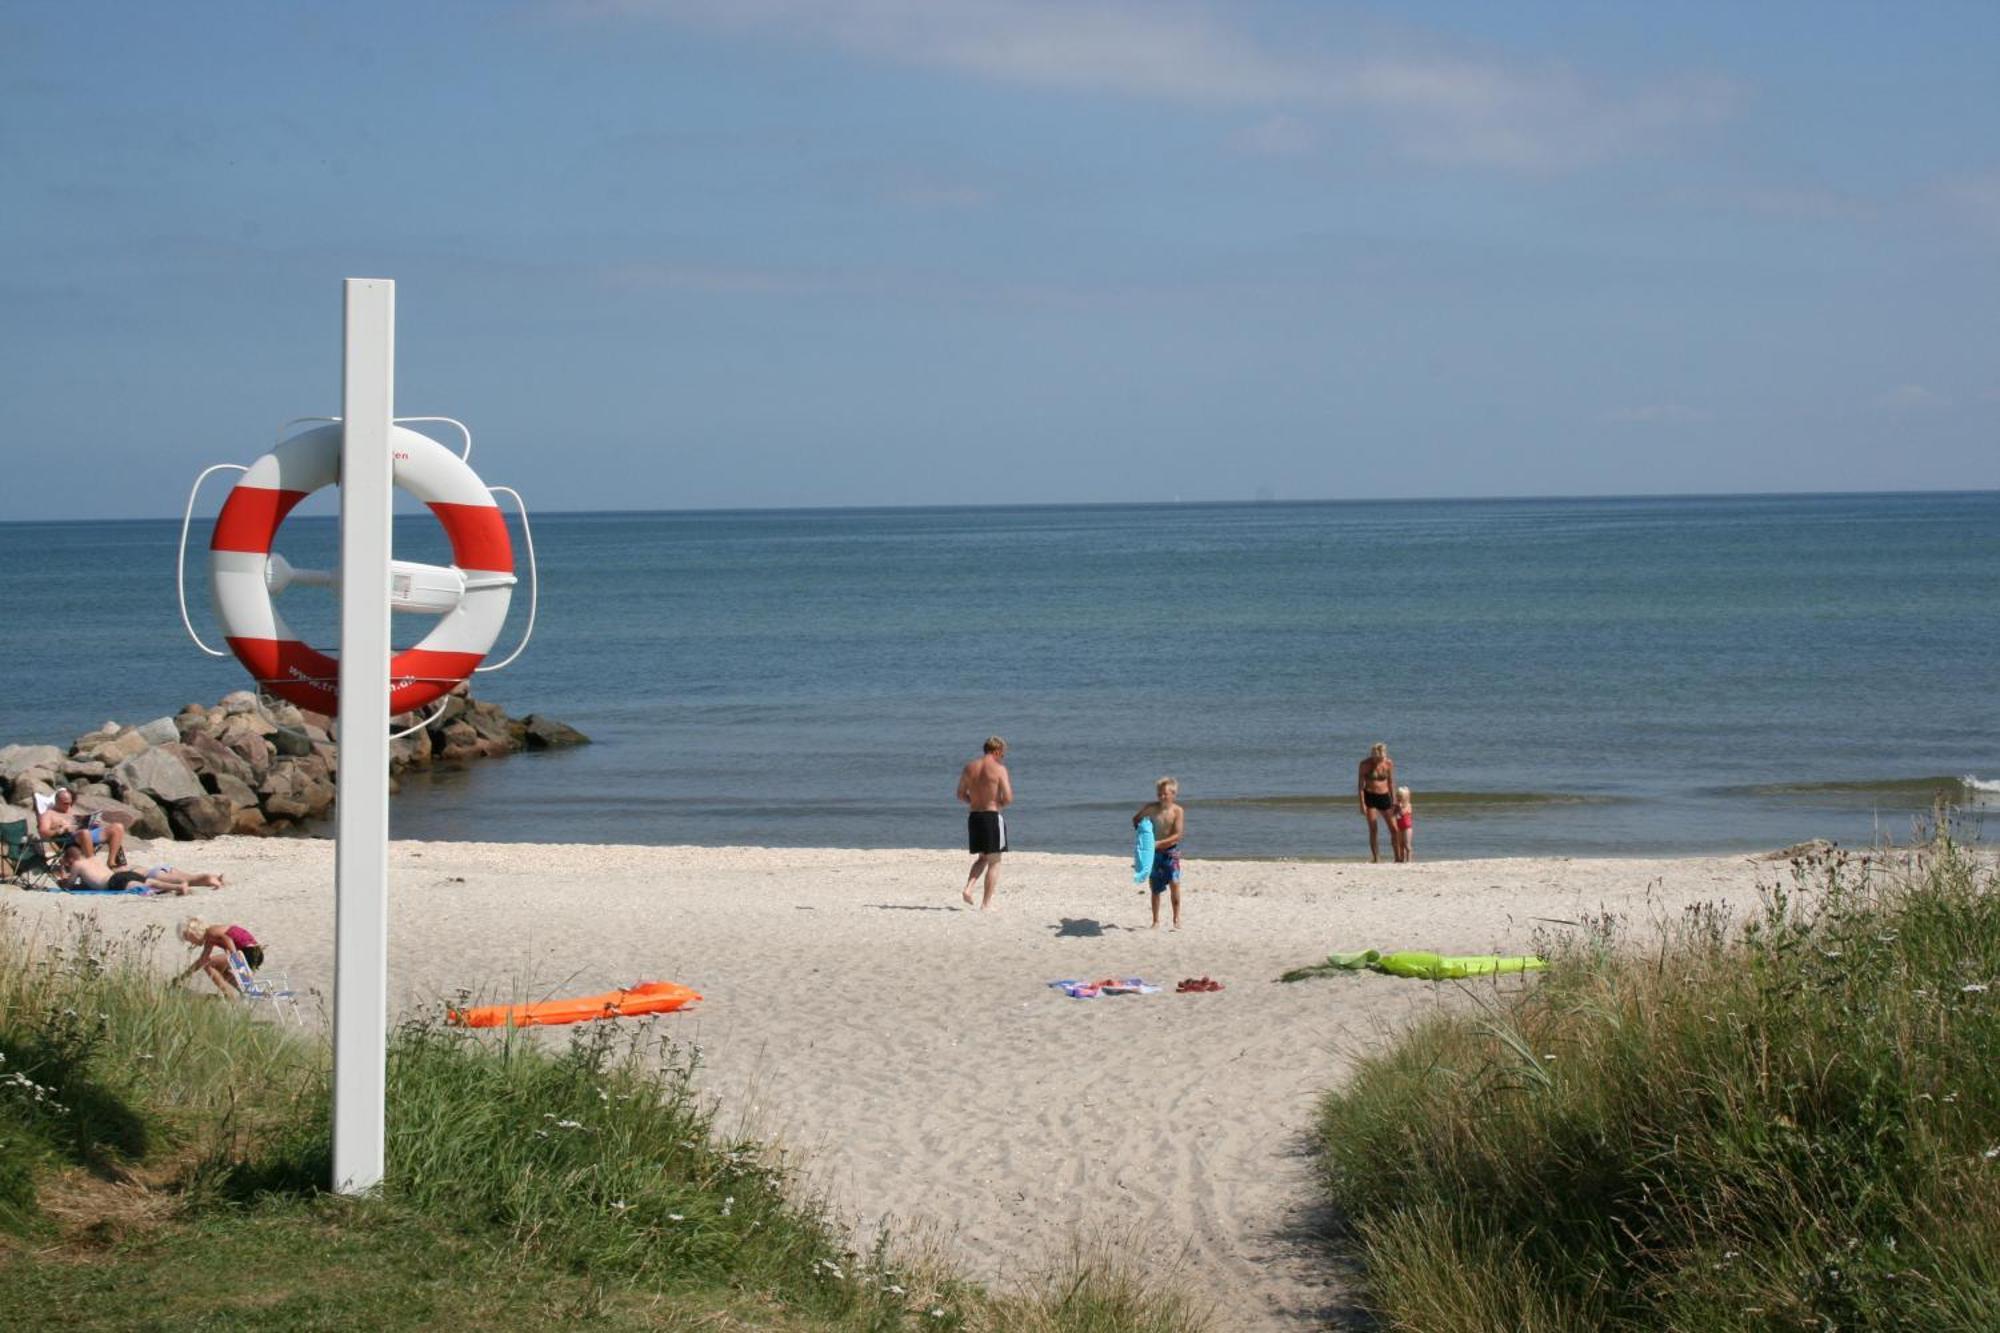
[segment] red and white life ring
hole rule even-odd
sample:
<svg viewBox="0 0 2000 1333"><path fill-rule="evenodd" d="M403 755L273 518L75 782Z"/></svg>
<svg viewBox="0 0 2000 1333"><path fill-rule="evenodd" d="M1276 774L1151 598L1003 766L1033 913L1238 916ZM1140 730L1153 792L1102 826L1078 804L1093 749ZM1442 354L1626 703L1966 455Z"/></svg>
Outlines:
<svg viewBox="0 0 2000 1333"><path fill-rule="evenodd" d="M214 604L230 648L266 692L322 714L334 715L338 704L338 661L296 638L279 614L272 597L273 543L285 516L311 493L339 479L342 428L337 422L294 435L257 460L235 484L218 515L210 545L210 569ZM504 517L493 496L465 461L439 442L406 427L391 427L395 484L427 505L448 535L456 573L464 575L464 593L423 641L394 655L390 667L392 716L413 711L443 696L472 674L498 639L511 600L515 559Z"/></svg>

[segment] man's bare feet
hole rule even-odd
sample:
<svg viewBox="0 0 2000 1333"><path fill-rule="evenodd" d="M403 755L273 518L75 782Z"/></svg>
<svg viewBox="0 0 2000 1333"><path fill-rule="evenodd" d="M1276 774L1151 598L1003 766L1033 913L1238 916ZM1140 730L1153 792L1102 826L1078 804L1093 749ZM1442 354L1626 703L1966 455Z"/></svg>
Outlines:
<svg viewBox="0 0 2000 1333"><path fill-rule="evenodd" d="M972 886L968 885L962 892L962 900L968 906L972 906L974 902Z"/></svg>

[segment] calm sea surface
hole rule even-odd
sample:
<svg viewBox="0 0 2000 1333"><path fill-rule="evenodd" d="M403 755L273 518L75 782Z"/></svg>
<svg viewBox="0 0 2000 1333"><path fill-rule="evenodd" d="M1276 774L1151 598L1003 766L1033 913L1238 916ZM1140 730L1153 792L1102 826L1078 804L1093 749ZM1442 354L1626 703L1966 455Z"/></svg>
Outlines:
<svg viewBox="0 0 2000 1333"><path fill-rule="evenodd" d="M1974 494L555 515L534 522L543 579L539 626L525 656L479 689L514 712L542 711L581 727L597 744L408 782L392 816L399 838L771 845L962 846L963 820L951 797L958 765L993 731L1010 740L1017 792L1009 828L1017 849L1119 852L1156 775L1176 774L1189 807L1189 856L1351 856L1366 849L1352 794L1355 766L1371 741L1384 740L1416 796L1419 857L1688 852L1903 835L1940 788L1978 812L2000 799L2000 493ZM0 741L64 742L108 717L139 722L245 685L235 660L204 658L182 633L173 589L177 522L0 524L12 627L0 667ZM334 564L334 522L307 514L287 522L278 547L297 565ZM294 628L330 647L331 594L301 587L280 602ZM398 555L439 561L444 545L428 515L398 520ZM207 526L197 523L190 600L197 627L216 643L203 572ZM427 621L398 617L399 645L419 638Z"/></svg>

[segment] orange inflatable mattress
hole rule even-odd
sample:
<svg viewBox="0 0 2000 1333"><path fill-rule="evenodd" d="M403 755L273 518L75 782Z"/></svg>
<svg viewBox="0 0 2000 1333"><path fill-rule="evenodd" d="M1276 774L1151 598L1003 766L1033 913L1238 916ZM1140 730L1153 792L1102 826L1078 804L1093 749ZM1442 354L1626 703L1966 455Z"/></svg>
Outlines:
<svg viewBox="0 0 2000 1333"><path fill-rule="evenodd" d="M555 1025L609 1018L647 1015L678 1010L703 998L691 988L668 982L640 982L629 988L585 997L543 1001L525 1004L485 1006L447 1012L448 1021L456 1025L478 1028L516 1026Z"/></svg>

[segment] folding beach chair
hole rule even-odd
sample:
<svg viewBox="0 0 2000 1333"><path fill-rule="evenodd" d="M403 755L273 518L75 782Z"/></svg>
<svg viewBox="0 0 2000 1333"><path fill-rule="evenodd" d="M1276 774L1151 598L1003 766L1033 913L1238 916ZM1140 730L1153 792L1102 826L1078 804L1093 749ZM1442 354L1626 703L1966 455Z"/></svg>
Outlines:
<svg viewBox="0 0 2000 1333"><path fill-rule="evenodd" d="M244 997L248 1000L269 1002L282 1019L288 1018L303 1027L305 1020L299 1010L297 995L283 974L274 974L260 977L252 971L244 955L233 949L228 954L231 971Z"/></svg>
<svg viewBox="0 0 2000 1333"><path fill-rule="evenodd" d="M33 821L17 820L0 823L0 881L11 882L24 889L51 890L57 887L61 871L50 847L41 837Z"/></svg>

